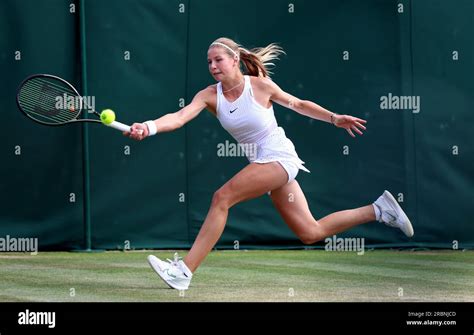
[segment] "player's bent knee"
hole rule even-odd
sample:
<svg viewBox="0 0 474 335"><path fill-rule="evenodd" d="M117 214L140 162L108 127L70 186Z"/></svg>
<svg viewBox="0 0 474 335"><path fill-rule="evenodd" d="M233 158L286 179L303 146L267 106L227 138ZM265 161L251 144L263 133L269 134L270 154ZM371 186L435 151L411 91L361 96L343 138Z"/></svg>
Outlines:
<svg viewBox="0 0 474 335"><path fill-rule="evenodd" d="M315 243L324 239L324 235L320 228L318 223L317 222L316 226L312 229L302 233L298 234L298 236L302 243L306 245L310 245Z"/></svg>
<svg viewBox="0 0 474 335"><path fill-rule="evenodd" d="M216 207L218 207L228 209L230 206L230 197L228 193L223 189L221 188L215 192L212 199L211 206Z"/></svg>
<svg viewBox="0 0 474 335"><path fill-rule="evenodd" d="M307 236L303 235L304 236L299 236L300 241L304 244L306 245L310 245L316 242L314 240L311 236Z"/></svg>
<svg viewBox="0 0 474 335"><path fill-rule="evenodd" d="M307 245L311 245L323 239L323 238L318 235L303 235L298 237L303 244Z"/></svg>

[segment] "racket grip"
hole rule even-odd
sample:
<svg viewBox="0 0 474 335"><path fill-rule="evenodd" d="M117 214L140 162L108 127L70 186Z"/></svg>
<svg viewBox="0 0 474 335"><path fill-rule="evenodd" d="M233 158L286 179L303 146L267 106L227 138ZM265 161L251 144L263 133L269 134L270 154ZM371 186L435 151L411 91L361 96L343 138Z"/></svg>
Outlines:
<svg viewBox="0 0 474 335"><path fill-rule="evenodd" d="M113 122L107 125L107 126L118 130L127 132L131 132L131 127L125 124L115 121L113 121Z"/></svg>

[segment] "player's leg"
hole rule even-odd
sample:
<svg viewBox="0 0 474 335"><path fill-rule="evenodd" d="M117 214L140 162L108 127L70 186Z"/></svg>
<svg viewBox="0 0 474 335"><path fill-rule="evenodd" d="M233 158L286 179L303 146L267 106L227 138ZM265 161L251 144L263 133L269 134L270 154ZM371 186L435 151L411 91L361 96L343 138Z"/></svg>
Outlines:
<svg viewBox="0 0 474 335"><path fill-rule="evenodd" d="M228 214L228 210L234 205L240 202L261 196L271 190L278 188L287 183L288 179L288 175L279 163L274 162L263 164L252 163L245 167L218 190L214 194L209 211L202 227L190 251L185 257L184 262L193 273L207 255L212 249L220 237L224 229Z"/></svg>
<svg viewBox="0 0 474 335"><path fill-rule="evenodd" d="M287 224L303 243L308 244L314 243L327 237L364 223L370 222L375 220L375 216L374 209L372 205L365 206L358 208L340 211L333 213L318 220L315 219L311 213L303 191L296 180L293 181L271 192L271 197L275 206Z"/></svg>

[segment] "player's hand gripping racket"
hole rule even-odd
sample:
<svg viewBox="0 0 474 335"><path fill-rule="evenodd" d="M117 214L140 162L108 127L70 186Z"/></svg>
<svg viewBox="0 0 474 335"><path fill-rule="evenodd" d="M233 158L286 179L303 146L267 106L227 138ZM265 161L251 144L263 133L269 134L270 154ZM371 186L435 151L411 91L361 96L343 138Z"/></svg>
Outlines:
<svg viewBox="0 0 474 335"><path fill-rule="evenodd" d="M56 76L45 74L36 74L26 78L19 86L17 96L17 104L20 110L29 118L41 124L52 126L58 126L70 123L81 122L88 122L101 123L121 131L130 132L131 130L130 126L116 121L107 123L94 119L79 119L85 101L71 84L64 80ZM100 114L89 106L90 112L100 118Z"/></svg>

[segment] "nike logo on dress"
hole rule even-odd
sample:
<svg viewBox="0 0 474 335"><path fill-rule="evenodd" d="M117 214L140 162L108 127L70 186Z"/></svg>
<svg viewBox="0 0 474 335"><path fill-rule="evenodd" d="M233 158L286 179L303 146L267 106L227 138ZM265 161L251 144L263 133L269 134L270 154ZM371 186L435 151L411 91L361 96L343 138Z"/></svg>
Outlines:
<svg viewBox="0 0 474 335"><path fill-rule="evenodd" d="M235 112L238 108L239 107L235 108L234 110L230 110L230 114L231 113Z"/></svg>

